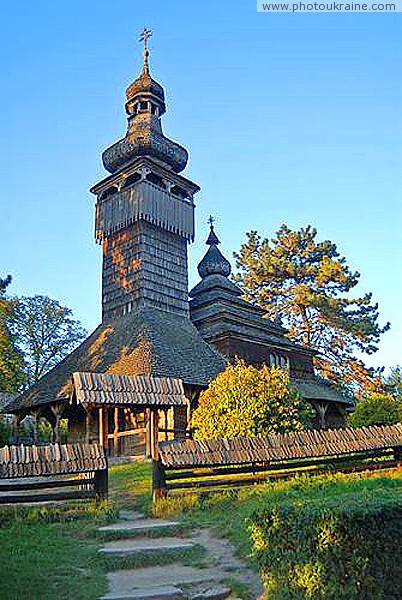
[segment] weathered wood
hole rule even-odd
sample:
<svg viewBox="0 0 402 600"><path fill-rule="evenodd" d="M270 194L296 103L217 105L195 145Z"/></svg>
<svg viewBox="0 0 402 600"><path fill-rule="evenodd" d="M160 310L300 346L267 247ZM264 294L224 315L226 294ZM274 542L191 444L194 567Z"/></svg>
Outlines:
<svg viewBox="0 0 402 600"><path fill-rule="evenodd" d="M317 457L346 455L361 452L402 446L402 423L394 425L356 429L332 430L323 431L317 430L287 434L279 434L256 438L235 438L231 439L174 441L167 444L161 444L160 451L160 457L165 467L174 467L187 468L211 465L221 466L260 462L270 463L274 461Z"/></svg>
<svg viewBox="0 0 402 600"><path fill-rule="evenodd" d="M0 449L0 480L11 479L0 484L0 503L54 501L95 497L97 501L107 497L107 462L104 451L98 444L50 444L45 446L6 446ZM43 493L35 494L25 493L43 489ZM26 481L26 479L34 476L39 481ZM81 488L73 491L66 489L72 487ZM58 492L48 492L49 489L58 489ZM8 492L26 492L21 494ZM60 474L68 477L59 478ZM78 475L72 479L70 475Z"/></svg>
<svg viewBox="0 0 402 600"><path fill-rule="evenodd" d="M107 500L108 496L108 472L109 471L106 469L95 471L94 478L95 495L97 503L105 500Z"/></svg>
<svg viewBox="0 0 402 600"><path fill-rule="evenodd" d="M114 410L114 421L113 442L113 450L114 456L118 456L119 454L119 436L118 438L119 430L119 407L115 405Z"/></svg>
<svg viewBox="0 0 402 600"><path fill-rule="evenodd" d="M186 482L175 485L167 483L166 493L171 492L183 494L194 493L194 489L201 488L203 492L216 491L217 488L249 486L257 484L261 481L273 481L281 479L287 479L301 473L297 470L295 471L270 472L263 475L250 478L241 478L230 480L225 479L212 481L211 486L208 481L196 482L191 482L191 485L185 485ZM336 471L344 473L356 473L369 470L371 471L387 469L398 466L398 462L393 459L388 461L368 463L361 465L347 465L337 467ZM328 466L312 468L305 472L311 475L325 474L332 470Z"/></svg>
<svg viewBox="0 0 402 600"><path fill-rule="evenodd" d="M343 472L380 468L398 464L402 459L402 424L388 426L324 431L314 430L289 434L280 434L257 438L235 438L231 439L174 441L167 444L161 444L158 467L154 469L154 477L163 477L163 490L200 489L214 488L228 486L249 485L265 479L288 477L300 472L315 473L325 472L335 469ZM383 462L373 463L372 458L382 458Z"/></svg>
<svg viewBox="0 0 402 600"><path fill-rule="evenodd" d="M88 499L95 498L95 490L83 490L81 491L70 491L54 492L39 494L31 494L33 495L23 494L19 495L17 494L4 496L0 496L0 504L30 503L43 502L57 502L65 500L69 500Z"/></svg>
<svg viewBox="0 0 402 600"><path fill-rule="evenodd" d="M4 484L0 484L0 493L3 493L11 491L26 491L40 489L45 489L80 486L84 483L87 485L94 485L96 479L92 477L84 480L82 479L70 479L46 480L39 482L8 483Z"/></svg>
<svg viewBox="0 0 402 600"><path fill-rule="evenodd" d="M165 498L167 494L167 490L165 472L162 463L158 460L153 459L153 502L161 498Z"/></svg>

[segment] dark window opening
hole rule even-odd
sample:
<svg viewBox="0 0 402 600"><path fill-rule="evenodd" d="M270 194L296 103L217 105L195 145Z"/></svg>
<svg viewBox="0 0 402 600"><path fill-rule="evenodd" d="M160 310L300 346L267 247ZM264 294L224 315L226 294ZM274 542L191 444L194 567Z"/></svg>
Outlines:
<svg viewBox="0 0 402 600"><path fill-rule="evenodd" d="M118 192L118 188L116 186L112 186L104 191L100 196L101 201L102 200Z"/></svg>
<svg viewBox="0 0 402 600"><path fill-rule="evenodd" d="M141 179L141 175L138 173L134 173L128 177L125 181L122 187L125 188L126 188L132 185Z"/></svg>
<svg viewBox="0 0 402 600"><path fill-rule="evenodd" d="M140 104L140 109L143 110L147 110L148 106L148 103L145 101L141 101Z"/></svg>
<svg viewBox="0 0 402 600"><path fill-rule="evenodd" d="M182 188L176 185L171 188L171 193L184 199L188 199L189 198L189 194Z"/></svg>
<svg viewBox="0 0 402 600"><path fill-rule="evenodd" d="M152 173L147 174L146 179L152 183L156 185L164 188L165 187L164 184L163 179L159 176L151 172Z"/></svg>

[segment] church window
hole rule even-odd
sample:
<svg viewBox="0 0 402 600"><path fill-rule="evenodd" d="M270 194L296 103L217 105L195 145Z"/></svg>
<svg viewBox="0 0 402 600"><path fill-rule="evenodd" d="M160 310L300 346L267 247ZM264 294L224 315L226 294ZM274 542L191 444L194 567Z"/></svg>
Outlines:
<svg viewBox="0 0 402 600"><path fill-rule="evenodd" d="M187 192L182 188L176 185L171 188L171 193L184 199L188 199L189 196Z"/></svg>
<svg viewBox="0 0 402 600"><path fill-rule="evenodd" d="M108 188L100 195L100 199L102 200L105 199L110 196L116 193L118 190L116 186L112 186Z"/></svg>
<svg viewBox="0 0 402 600"><path fill-rule="evenodd" d="M160 187L164 187L163 179L159 176L152 172L146 175L146 179L152 183Z"/></svg>
<svg viewBox="0 0 402 600"><path fill-rule="evenodd" d="M129 176L126 180L123 185L123 188L126 188L132 185L141 179L141 175L138 173L133 173L133 174Z"/></svg>
<svg viewBox="0 0 402 600"><path fill-rule="evenodd" d="M148 103L145 101L141 101L140 104L140 110L147 110L148 106Z"/></svg>

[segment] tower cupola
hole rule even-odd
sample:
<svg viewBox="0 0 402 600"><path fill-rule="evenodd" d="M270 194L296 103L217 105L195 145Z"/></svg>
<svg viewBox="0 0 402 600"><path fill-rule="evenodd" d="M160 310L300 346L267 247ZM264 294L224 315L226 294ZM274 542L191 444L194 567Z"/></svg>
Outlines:
<svg viewBox="0 0 402 600"><path fill-rule="evenodd" d="M157 160L160 164L176 173L181 172L186 167L188 160L188 154L185 148L165 136L162 130L161 117L166 111L164 88L151 77L149 66L149 53L146 42L152 33L145 28L140 38L144 41L144 55L141 75L126 89L126 102L125 107L128 118L127 131L125 137L114 144L103 152L102 157L104 167L111 173L115 173L138 157L146 156Z"/></svg>

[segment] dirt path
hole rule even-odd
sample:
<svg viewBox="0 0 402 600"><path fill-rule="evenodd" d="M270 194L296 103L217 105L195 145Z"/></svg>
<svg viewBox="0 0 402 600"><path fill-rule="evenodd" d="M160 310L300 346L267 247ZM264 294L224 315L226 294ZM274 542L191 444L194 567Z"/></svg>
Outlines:
<svg viewBox="0 0 402 600"><path fill-rule="evenodd" d="M228 597L232 600L239 597L235 592L241 586L245 596L254 599L258 598L264 593L261 578L236 556L234 548L228 540L217 538L211 530L205 528L194 530L183 537L176 532L178 523L145 517L139 513L123 511L117 523L99 528L106 541L100 551L106 556L121 557L127 561L127 557L136 557L140 561L146 554L146 561L150 566L112 570L108 575L109 591L101 600L174 600L178 599L201 600L223 600ZM169 562L169 552L194 549L203 547L202 557L191 563L191 557L184 560L177 560L177 555L172 554ZM168 564L158 565L158 558L164 553L164 561Z"/></svg>

